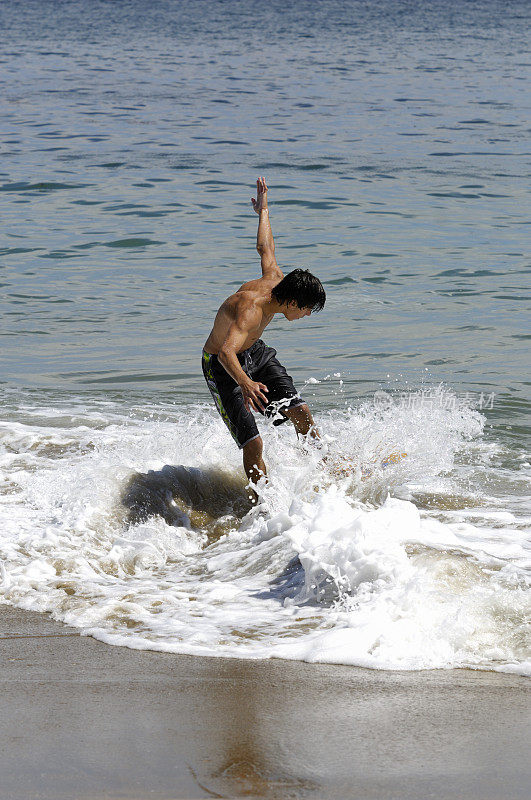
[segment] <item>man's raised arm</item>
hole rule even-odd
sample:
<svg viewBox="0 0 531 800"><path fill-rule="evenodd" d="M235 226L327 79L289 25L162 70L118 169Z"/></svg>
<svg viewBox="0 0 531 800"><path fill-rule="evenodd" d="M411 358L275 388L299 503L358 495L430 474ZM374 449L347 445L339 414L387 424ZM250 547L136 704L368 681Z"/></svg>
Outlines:
<svg viewBox="0 0 531 800"><path fill-rule="evenodd" d="M252 198L251 202L255 211L259 216L259 222L257 236L257 243L256 247L261 259L262 272L264 277L269 277L273 275L277 275L282 278L283 274L278 266L275 256L275 248L273 236L270 224L267 200L267 187L265 179L262 177L257 180L257 198Z"/></svg>

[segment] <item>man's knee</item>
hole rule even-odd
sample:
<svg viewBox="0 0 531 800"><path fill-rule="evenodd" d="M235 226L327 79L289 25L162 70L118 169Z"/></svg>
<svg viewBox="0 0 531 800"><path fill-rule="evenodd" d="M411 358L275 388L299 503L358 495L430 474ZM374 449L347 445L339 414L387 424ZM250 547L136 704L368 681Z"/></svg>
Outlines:
<svg viewBox="0 0 531 800"><path fill-rule="evenodd" d="M313 419L309 407L306 403L302 403L285 411L286 414L296 426L298 432L305 433L308 431L313 424Z"/></svg>

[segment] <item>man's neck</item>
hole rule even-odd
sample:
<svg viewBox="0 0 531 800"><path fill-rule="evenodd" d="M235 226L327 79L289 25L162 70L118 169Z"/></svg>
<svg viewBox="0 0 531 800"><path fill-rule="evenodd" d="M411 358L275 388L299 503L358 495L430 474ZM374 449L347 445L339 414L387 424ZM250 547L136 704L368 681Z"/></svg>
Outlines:
<svg viewBox="0 0 531 800"><path fill-rule="evenodd" d="M264 302L263 307L263 312L268 316L272 316L278 313L283 313L283 306L271 296L271 299Z"/></svg>

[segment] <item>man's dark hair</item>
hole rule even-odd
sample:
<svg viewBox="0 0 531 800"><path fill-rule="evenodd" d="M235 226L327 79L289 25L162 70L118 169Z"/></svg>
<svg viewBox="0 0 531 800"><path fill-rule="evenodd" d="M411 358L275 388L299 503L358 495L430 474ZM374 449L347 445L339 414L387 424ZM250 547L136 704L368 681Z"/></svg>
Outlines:
<svg viewBox="0 0 531 800"><path fill-rule="evenodd" d="M271 291L272 296L281 304L295 302L299 309L311 308L313 312L319 311L324 307L326 299L326 295L323 287L320 281L307 270L299 269L295 269L284 277Z"/></svg>

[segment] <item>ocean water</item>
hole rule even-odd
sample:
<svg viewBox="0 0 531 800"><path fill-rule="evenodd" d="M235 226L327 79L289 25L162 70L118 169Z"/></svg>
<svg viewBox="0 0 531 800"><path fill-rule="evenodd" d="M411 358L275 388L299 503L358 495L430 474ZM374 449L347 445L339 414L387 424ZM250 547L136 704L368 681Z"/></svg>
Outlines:
<svg viewBox="0 0 531 800"><path fill-rule="evenodd" d="M2 4L0 56L1 133L0 200L3 222L0 245L0 601L44 612L112 644L182 653L317 660L395 670L464 666L529 674L529 382L529 109L528 4L490 2L272 2L263 7L250 2L32 2ZM261 424L271 482L261 488L261 509L250 510L239 454L210 401L198 360L219 303L242 282L257 275L256 222L249 201L257 174L267 175L278 261L285 268L308 267L323 280L328 298L324 311L297 324L274 320L265 335L315 411L329 461L287 429ZM398 464L381 465L391 451L408 453ZM332 467L345 461L353 466L346 476Z"/></svg>

